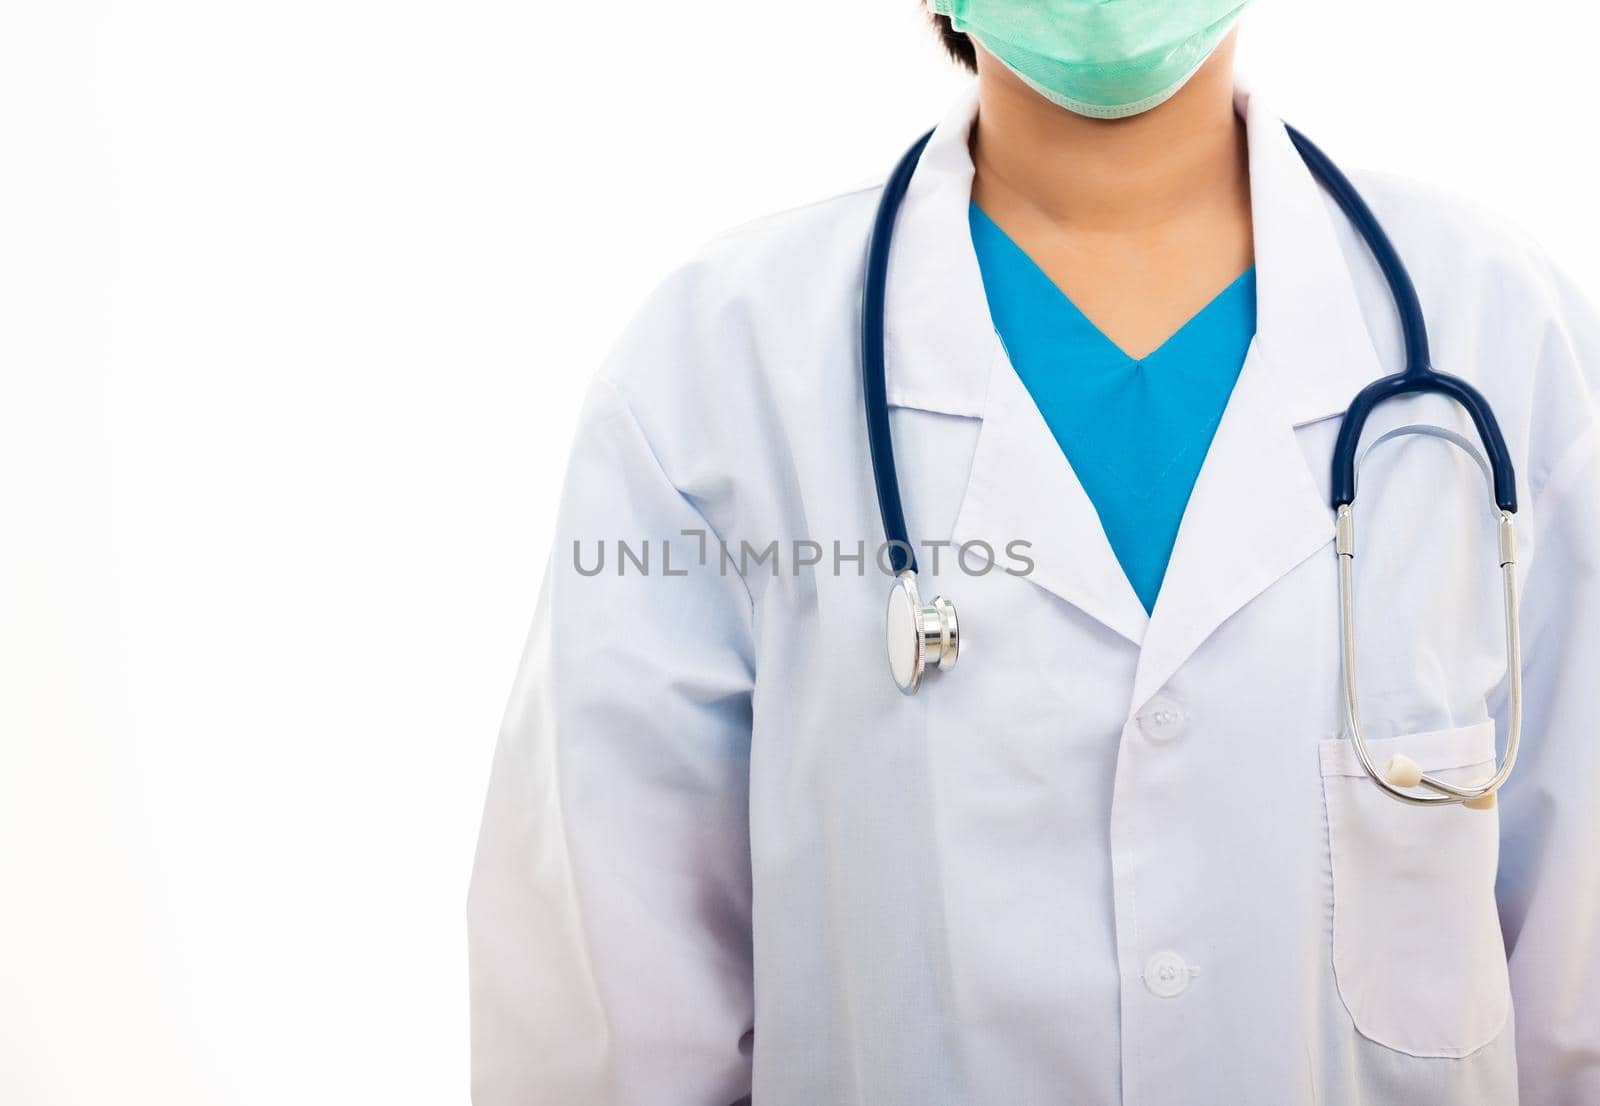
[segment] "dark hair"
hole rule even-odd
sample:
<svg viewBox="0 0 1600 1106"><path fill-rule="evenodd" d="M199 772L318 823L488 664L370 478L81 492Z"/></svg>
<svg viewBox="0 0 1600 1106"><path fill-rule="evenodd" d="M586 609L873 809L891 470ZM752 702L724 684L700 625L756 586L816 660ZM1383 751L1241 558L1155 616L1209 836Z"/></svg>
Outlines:
<svg viewBox="0 0 1600 1106"><path fill-rule="evenodd" d="M970 37L954 28L949 17L945 15L933 14L931 18L946 50L955 61L971 72L976 73L977 69L975 49Z"/></svg>

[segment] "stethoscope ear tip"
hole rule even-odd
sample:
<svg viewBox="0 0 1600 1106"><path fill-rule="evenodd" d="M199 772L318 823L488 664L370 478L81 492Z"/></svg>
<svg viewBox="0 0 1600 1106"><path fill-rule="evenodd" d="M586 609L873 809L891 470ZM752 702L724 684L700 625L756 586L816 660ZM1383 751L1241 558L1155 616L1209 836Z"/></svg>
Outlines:
<svg viewBox="0 0 1600 1106"><path fill-rule="evenodd" d="M1424 784L1424 771L1418 762L1404 754L1395 754L1384 765L1382 776L1387 783L1397 788L1415 788ZM1472 797L1458 797L1457 801L1465 808L1473 810L1487 810L1495 808L1497 800L1498 787ZM1470 785L1473 789L1486 787L1494 781L1491 776ZM1439 786L1434 780L1429 786Z"/></svg>
<svg viewBox="0 0 1600 1106"><path fill-rule="evenodd" d="M1394 786L1404 788L1415 788L1421 784L1423 771L1419 763L1404 754L1397 754L1389 759L1384 768L1384 775L1388 782Z"/></svg>

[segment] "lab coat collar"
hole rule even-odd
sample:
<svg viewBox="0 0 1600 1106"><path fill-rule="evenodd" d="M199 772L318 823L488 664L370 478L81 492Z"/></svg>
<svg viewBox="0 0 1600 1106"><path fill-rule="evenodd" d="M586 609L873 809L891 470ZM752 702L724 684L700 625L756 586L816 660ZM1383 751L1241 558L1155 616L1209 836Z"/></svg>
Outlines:
<svg viewBox="0 0 1600 1106"><path fill-rule="evenodd" d="M1337 216L1291 143L1281 120L1264 100L1241 82L1235 89L1235 109L1246 122L1257 277L1257 346L1272 365L1277 393L1292 424L1300 425L1341 413L1359 389L1384 372L1369 335L1335 227ZM981 275L971 243L967 213L974 171L967 142L979 108L975 85L963 91L935 129L911 183L898 220L890 271L886 336L888 398L893 405L981 418L994 358L1006 359L990 319Z"/></svg>
<svg viewBox="0 0 1600 1106"><path fill-rule="evenodd" d="M1359 388L1381 373L1329 207L1277 118L1260 99L1241 86L1234 102L1247 127L1257 276L1257 333L1184 518L1153 618L1146 615L1112 550L1091 502L1011 366L993 327L966 217L974 174L967 141L978 110L975 88L963 95L935 130L902 205L890 267L886 337L888 398L894 405L983 419L952 541L1030 542L1034 568L1029 579L1142 648L1134 705L1167 680L1222 621L1331 538L1331 515L1292 428L1341 413Z"/></svg>
<svg viewBox="0 0 1600 1106"><path fill-rule="evenodd" d="M935 130L911 182L899 216L889 273L885 340L888 401L894 405L982 419L965 493L948 539L959 545L982 540L998 551L1017 541L1027 542L1033 565L1029 581L1061 598L1134 643L1140 640L1148 618L1105 537L1095 509L1011 365L994 327L970 235L968 214L973 176L968 140L978 110L975 87L962 96Z"/></svg>
<svg viewBox="0 0 1600 1106"><path fill-rule="evenodd" d="M974 171L967 142L978 111L976 85L965 91L932 133L904 198L895 229L887 283L885 337L887 397L891 404L971 417L982 416L991 368L998 361L1009 365L988 312L986 295L971 239L968 214Z"/></svg>
<svg viewBox="0 0 1600 1106"><path fill-rule="evenodd" d="M1334 517L1327 499L1328 472L1311 468L1295 427L1342 414L1357 391L1384 372L1362 315L1350 269L1337 237L1336 213L1293 146L1280 119L1245 88L1237 88L1235 103L1247 126L1257 287L1257 332L1191 494L1141 650L1132 702L1134 711L1173 677L1187 660L1234 613L1332 542ZM1333 593L1333 559L1328 557L1329 595Z"/></svg>
<svg viewBox="0 0 1600 1106"><path fill-rule="evenodd" d="M1276 391L1293 426L1341 414L1360 389L1384 373L1361 310L1351 273L1337 235L1337 212L1296 151L1281 120L1261 98L1242 83L1235 90L1235 110L1246 121L1257 288L1257 348L1271 365Z"/></svg>

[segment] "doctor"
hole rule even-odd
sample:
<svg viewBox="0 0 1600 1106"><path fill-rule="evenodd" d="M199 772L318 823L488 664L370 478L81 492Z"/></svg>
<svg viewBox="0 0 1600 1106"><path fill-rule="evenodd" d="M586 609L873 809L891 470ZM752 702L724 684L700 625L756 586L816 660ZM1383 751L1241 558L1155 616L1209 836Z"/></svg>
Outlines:
<svg viewBox="0 0 1600 1106"><path fill-rule="evenodd" d="M1419 807L1389 797L1362 771L1345 718L1330 455L1351 397L1405 360L1392 297L1364 242L1310 173L1272 109L1231 77L1237 1L935 0L942 36L977 76L923 151L897 221L884 312L889 419L924 598L943 592L960 606L960 664L902 696L886 672L879 514L862 413L862 262L882 188L854 191L741 227L711 242L653 295L599 369L571 457L555 548L494 764L470 897L474 1086L478 1105L941 1106L1005 1103L1545 1105L1600 1102L1600 542L1600 328L1567 281L1521 238L1448 198L1384 177L1354 177L1416 279L1437 366L1470 382L1494 405L1515 468L1525 734L1515 771L1492 805ZM1448 437L1383 434L1418 423L1476 438L1460 407L1430 394L1385 403L1366 424L1355 571L1362 716L1374 758L1402 754L1438 778L1464 785L1487 777L1507 733L1508 677L1493 510L1479 467Z"/></svg>

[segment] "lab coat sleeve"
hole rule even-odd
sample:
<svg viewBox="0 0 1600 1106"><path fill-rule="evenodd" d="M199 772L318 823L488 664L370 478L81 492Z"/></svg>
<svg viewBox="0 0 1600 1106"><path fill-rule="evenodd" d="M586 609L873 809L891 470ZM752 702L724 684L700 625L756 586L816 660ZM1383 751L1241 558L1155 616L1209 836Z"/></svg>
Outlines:
<svg viewBox="0 0 1600 1106"><path fill-rule="evenodd" d="M1522 1106L1600 1103L1600 703L1596 700L1600 670L1600 434L1596 431L1595 375L1600 369L1600 331L1587 307L1576 302L1571 322L1555 334L1543 366L1549 376L1576 381L1559 403L1543 403L1553 419L1576 429L1556 440L1548 461L1530 464L1531 517L1536 542L1525 584L1523 618L1525 715L1519 760L1500 797L1501 853L1498 895L1511 977ZM1505 707L1498 718L1504 734Z"/></svg>
<svg viewBox="0 0 1600 1106"><path fill-rule="evenodd" d="M635 414L616 387L602 379L592 388L569 463L554 549L496 752L469 895L468 913L472 1022L473 1100L476 1106L727 1106L750 1090L753 1016L747 780L751 724L751 600L742 578L718 564L715 531L663 471ZM619 541L648 556L647 570L617 559ZM702 566L696 532L703 532L711 551ZM604 568L592 572L603 544Z"/></svg>

